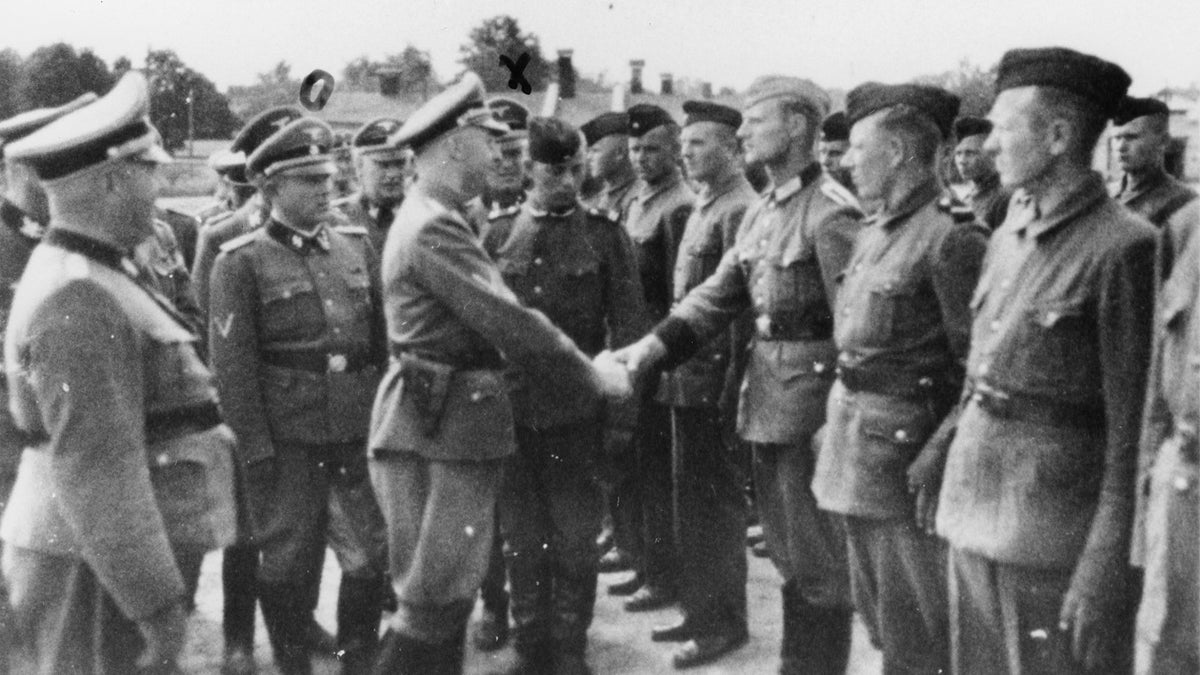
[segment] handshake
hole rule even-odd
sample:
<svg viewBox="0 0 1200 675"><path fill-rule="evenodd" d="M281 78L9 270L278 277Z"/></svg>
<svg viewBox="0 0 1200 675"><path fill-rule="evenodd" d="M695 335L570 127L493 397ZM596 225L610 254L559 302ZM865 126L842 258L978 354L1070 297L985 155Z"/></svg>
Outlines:
<svg viewBox="0 0 1200 675"><path fill-rule="evenodd" d="M628 398L633 395L633 382L641 373L663 357L666 351L665 347L659 338L651 334L632 344L616 351L604 350L593 359L592 364L601 393L609 398L620 400Z"/></svg>

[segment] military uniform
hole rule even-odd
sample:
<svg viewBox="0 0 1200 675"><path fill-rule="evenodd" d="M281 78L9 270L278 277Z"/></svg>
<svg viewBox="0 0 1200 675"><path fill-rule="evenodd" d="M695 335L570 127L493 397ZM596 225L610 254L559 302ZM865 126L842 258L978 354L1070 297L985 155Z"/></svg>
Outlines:
<svg viewBox="0 0 1200 675"><path fill-rule="evenodd" d="M931 182L912 191L894 208L869 218L845 273L836 303L835 339L839 350L839 377L829 395L826 427L812 485L820 508L845 516L854 602L875 643L883 651L884 672L939 672L948 668L949 636L946 615L945 549L941 541L922 532L914 521L915 499L908 489L906 471L923 453L941 454L941 447L924 448L961 390L970 326L969 302L986 246L987 234L969 212L956 217L938 198L940 187Z"/></svg>
<svg viewBox="0 0 1200 675"><path fill-rule="evenodd" d="M1175 212L1191 201L1197 199L1197 193L1192 189L1166 172L1160 167L1135 180L1129 173L1123 176L1114 196L1117 200L1155 225L1161 228Z"/></svg>
<svg viewBox="0 0 1200 675"><path fill-rule="evenodd" d="M1200 539L1200 514L1197 503L1198 463L1197 426L1200 422L1200 395L1194 375L1200 351L1200 322L1196 322L1200 287L1200 243L1193 234L1200 223L1200 202L1194 201L1176 213L1179 223L1163 230L1158 253L1158 267L1167 278L1160 289L1156 306L1155 339L1140 446L1137 507L1132 548L1132 562L1145 570L1142 596L1137 619L1136 660L1138 673L1195 672L1200 669L1200 649L1197 644L1198 574Z"/></svg>
<svg viewBox="0 0 1200 675"><path fill-rule="evenodd" d="M744 346L746 336L732 328L721 332L691 359L662 375L656 400L671 407L673 444L674 521L681 565L680 600L687 628L698 635L746 633L747 628L746 597L747 568L744 547L745 506L742 469L738 466L737 449L727 445L737 442L731 432L736 414L736 355ZM675 263L672 290L675 303L713 274L726 251L732 250L746 211L758 197L739 170L702 192L688 220Z"/></svg>
<svg viewBox="0 0 1200 675"><path fill-rule="evenodd" d="M31 219L16 205L6 200L0 200L0 331L6 326L13 296L30 255L41 239L46 226ZM14 426L7 405L0 406L0 509L2 509L15 478L24 438L20 431ZM7 388L2 388L0 392L7 401Z"/></svg>
<svg viewBox="0 0 1200 675"><path fill-rule="evenodd" d="M1032 658L1037 645L1008 636L1003 644L975 632L998 618L982 604L989 595L1020 617L1023 635L1042 628L1053 642L1039 652L1047 659L1064 658L1056 627L1060 603L1073 576L1091 579L1110 570L1115 594L1123 592L1140 410L1151 326L1153 233L1146 224L1107 198L1100 176L1092 174L1043 214L1032 200L1018 191L1005 225L993 235L982 275L971 305L974 314L966 402L947 458L936 528L951 546L951 621L955 672L983 672L1001 663ZM1080 667L1067 661L1042 666L1059 670Z"/></svg>
<svg viewBox="0 0 1200 675"><path fill-rule="evenodd" d="M974 183L970 189L964 196L964 201L972 210L978 222L987 227L990 231L994 231L1004 222L1011 196L1010 192L1001 186L998 174L994 173Z"/></svg>
<svg viewBox="0 0 1200 675"><path fill-rule="evenodd" d="M22 641L32 650L38 673L132 673L144 645L141 629L162 627L160 616L179 609L184 587L175 559L176 551L219 548L233 539L232 432L220 422L212 380L196 349L196 337L167 300L139 280L139 267L109 240L129 233L119 214L97 212L92 222L79 221L79 213L64 211L32 254L11 306L5 346L10 411L27 439L15 485L0 527L5 546L3 564ZM128 73L93 110L83 108L4 148L9 161L29 161L46 187L52 207L70 191L92 189L80 172L102 162L169 162L146 118L149 96L142 76Z"/></svg>
<svg viewBox="0 0 1200 675"><path fill-rule="evenodd" d="M380 667L400 672L427 672L436 663L448 671L461 668L464 630L487 565L493 533L494 510L503 459L515 450L513 413L503 372L507 360L528 370L532 377L555 377L565 398L593 387L593 369L575 345L539 313L521 307L503 281L466 214L468 196L424 180L407 196L389 235L383 256L384 304L392 360L376 398L370 434L371 474L388 524L391 569L400 609L391 617ZM469 72L460 82L429 101L389 141L397 145L435 139L446 120L500 132L505 129L481 109L483 89L478 76ZM419 162L425 148L415 147Z"/></svg>
<svg viewBox="0 0 1200 675"><path fill-rule="evenodd" d="M291 672L307 672L307 659L301 644L307 622L296 618L311 611L308 590L318 583L327 537L343 572L338 604L338 640L341 647L364 650L376 640L385 552L384 524L367 476L365 446L371 403L385 357L376 257L365 230L322 223L308 233L293 229L273 218L265 226L224 244L213 268L209 327L212 358L229 423L238 434L240 460L249 473L247 487L252 542L260 548L259 597L280 666ZM284 164L292 146L316 136L313 163L321 159L323 123L301 118L271 137L250 156L251 168L259 160L269 168ZM304 167L287 166L279 171L295 171Z"/></svg>
<svg viewBox="0 0 1200 675"><path fill-rule="evenodd" d="M589 207L602 211L616 213L621 222L626 222L630 206L642 189L642 185L632 174L628 179L615 185L606 185L600 188L596 195L586 202Z"/></svg>
<svg viewBox="0 0 1200 675"><path fill-rule="evenodd" d="M195 299L202 312L207 317L213 266L222 246L226 243L250 232L261 226L267 218L261 196L256 194L238 209L225 217L216 220L202 229L198 236L196 256L191 267L191 277Z"/></svg>
<svg viewBox="0 0 1200 675"><path fill-rule="evenodd" d="M507 460L499 504L510 580L516 649L533 657L546 648L582 655L595 599L598 568L593 542L600 526L602 497L593 464L601 451L605 418L604 401L590 391L583 397L565 397L553 381L517 371L517 384L512 394L517 444L516 453ZM639 281L629 238L613 215L578 205L564 212L550 213L526 203L516 215L492 220L485 243L505 282L524 306L541 311L587 355L595 355L607 346L620 347L630 343L647 329ZM631 433L632 415L624 410L617 421L610 410L609 422L625 423L624 435Z"/></svg>
<svg viewBox="0 0 1200 675"><path fill-rule="evenodd" d="M374 251L381 252L389 229L395 217L395 212L400 207L377 206L370 203L363 193L356 193L334 202L334 206L339 209L349 223L361 227L367 232Z"/></svg>
<svg viewBox="0 0 1200 675"><path fill-rule="evenodd" d="M784 639L785 660L798 657L791 645L800 639L819 640L825 635L845 644L813 646L818 649L848 650L850 603L844 536L837 522L818 508L809 486L815 462L810 439L825 421L825 404L835 371L832 301L837 287L836 277L846 265L860 227L857 203L844 187L822 176L821 166L814 162L790 180L769 189L748 209L735 247L724 255L714 275L687 295L655 331L668 348L667 365L686 358L748 308L754 315L755 330L740 395L737 426L739 437L752 444L757 502L771 559L784 579L784 607L787 629Z"/></svg>

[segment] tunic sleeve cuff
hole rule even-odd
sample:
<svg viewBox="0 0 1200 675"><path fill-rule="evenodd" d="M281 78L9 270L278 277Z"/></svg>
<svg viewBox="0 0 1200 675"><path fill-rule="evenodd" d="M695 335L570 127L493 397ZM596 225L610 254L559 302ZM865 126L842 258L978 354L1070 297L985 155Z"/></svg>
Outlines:
<svg viewBox="0 0 1200 675"><path fill-rule="evenodd" d="M698 335L686 321L677 317L668 316L653 329L653 333L666 345L667 355L659 365L665 370L670 370L685 362L698 352L702 346Z"/></svg>

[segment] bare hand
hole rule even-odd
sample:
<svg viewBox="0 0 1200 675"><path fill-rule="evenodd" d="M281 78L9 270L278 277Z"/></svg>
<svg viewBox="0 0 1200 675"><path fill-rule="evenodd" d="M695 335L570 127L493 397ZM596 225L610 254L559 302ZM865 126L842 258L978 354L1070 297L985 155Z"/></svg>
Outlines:
<svg viewBox="0 0 1200 675"><path fill-rule="evenodd" d="M1070 636L1072 658L1078 663L1083 664L1089 671L1094 670L1098 671L1111 662L1114 656L1112 646L1121 643L1116 629L1118 611L1095 597L1087 597L1075 590L1074 585L1067 593L1060 611L1059 628Z"/></svg>
<svg viewBox="0 0 1200 675"><path fill-rule="evenodd" d="M616 399L624 399L630 397L633 392L630 373L623 364L616 360L612 352L606 350L597 355L592 361L592 365L597 375L601 391L606 397Z"/></svg>
<svg viewBox="0 0 1200 675"><path fill-rule="evenodd" d="M613 359L624 366L633 377L637 377L660 360L666 355L666 347L656 335L650 334L636 342L612 353Z"/></svg>

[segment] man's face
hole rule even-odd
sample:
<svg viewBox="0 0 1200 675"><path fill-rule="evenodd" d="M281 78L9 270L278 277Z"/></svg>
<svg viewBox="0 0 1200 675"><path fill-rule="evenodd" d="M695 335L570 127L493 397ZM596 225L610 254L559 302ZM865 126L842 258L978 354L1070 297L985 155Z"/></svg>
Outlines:
<svg viewBox="0 0 1200 675"><path fill-rule="evenodd" d="M818 144L818 152L819 160L825 172L829 175L839 175L843 170L841 162L849 147L849 141L833 140L835 141L820 141Z"/></svg>
<svg viewBox="0 0 1200 675"><path fill-rule="evenodd" d="M1044 124L1039 124L1037 105L1037 91L1035 87L1018 87L1000 92L996 99L988 116L994 127L983 146L983 151L995 157L995 166L1003 186L1007 188L1017 188L1033 185L1049 171L1054 159L1049 146L1050 141Z"/></svg>
<svg viewBox="0 0 1200 675"><path fill-rule="evenodd" d="M859 121L851 128L848 149L842 160L842 166L849 169L860 198L866 201L884 199L892 182L892 173L894 169L893 148L890 137L877 125L884 110Z"/></svg>
<svg viewBox="0 0 1200 675"><path fill-rule="evenodd" d="M1132 120L1125 125L1117 128L1114 135L1118 164L1124 172L1139 172L1149 170L1161 165L1166 144L1164 135L1154 127L1152 117L1144 116Z"/></svg>
<svg viewBox="0 0 1200 675"><path fill-rule="evenodd" d="M561 163L550 164L533 161L529 162L529 174L531 181L530 199L545 209L555 211L565 210L575 204L584 178L584 165L582 155L578 153L573 157Z"/></svg>
<svg viewBox="0 0 1200 675"><path fill-rule="evenodd" d="M406 179L410 165L408 159L403 157L374 158L370 155L360 155L358 159L358 175L363 192L374 205L393 206L402 201L406 186Z"/></svg>
<svg viewBox="0 0 1200 675"><path fill-rule="evenodd" d="M491 191L503 193L516 193L523 190L525 178L524 171L525 149L525 141L521 138L514 138L504 137L495 141L496 151L493 166L488 185Z"/></svg>
<svg viewBox="0 0 1200 675"><path fill-rule="evenodd" d="M676 164L678 149L677 142L672 136L672 130L666 126L660 126L637 138L630 138L628 143L630 158L637 176L647 183L655 183L667 176Z"/></svg>
<svg viewBox="0 0 1200 675"><path fill-rule="evenodd" d="M468 197L480 196L486 189L493 170L497 151L493 136L487 131L481 128L472 126L459 129L453 140L457 149L457 159L461 166L462 187Z"/></svg>
<svg viewBox="0 0 1200 675"><path fill-rule="evenodd" d="M272 207L278 209L291 225L298 228L307 229L314 227L330 215L333 189L333 174L285 174L272 179L274 185L271 196Z"/></svg>
<svg viewBox="0 0 1200 675"><path fill-rule="evenodd" d="M628 161L629 145L629 138L623 134L611 134L598 140L587 149L587 160L590 174L600 180L606 180L616 177L623 164Z"/></svg>
<svg viewBox="0 0 1200 675"><path fill-rule="evenodd" d="M959 174L964 180L973 181L978 181L987 177L995 171L991 156L982 149L987 136L983 134L977 134L962 139L954 149L954 163Z"/></svg>
<svg viewBox="0 0 1200 675"><path fill-rule="evenodd" d="M707 121L692 124L684 128L681 133L682 159L689 178L701 182L709 182L727 174L735 158L724 139L727 133L719 123Z"/></svg>
<svg viewBox="0 0 1200 675"><path fill-rule="evenodd" d="M790 150L793 138L804 132L803 126L807 123L802 116L790 113L785 110L781 101L776 98L758 103L743 112L743 123L738 132L738 136L742 141L746 161L751 164L758 162L769 164L786 156Z"/></svg>

